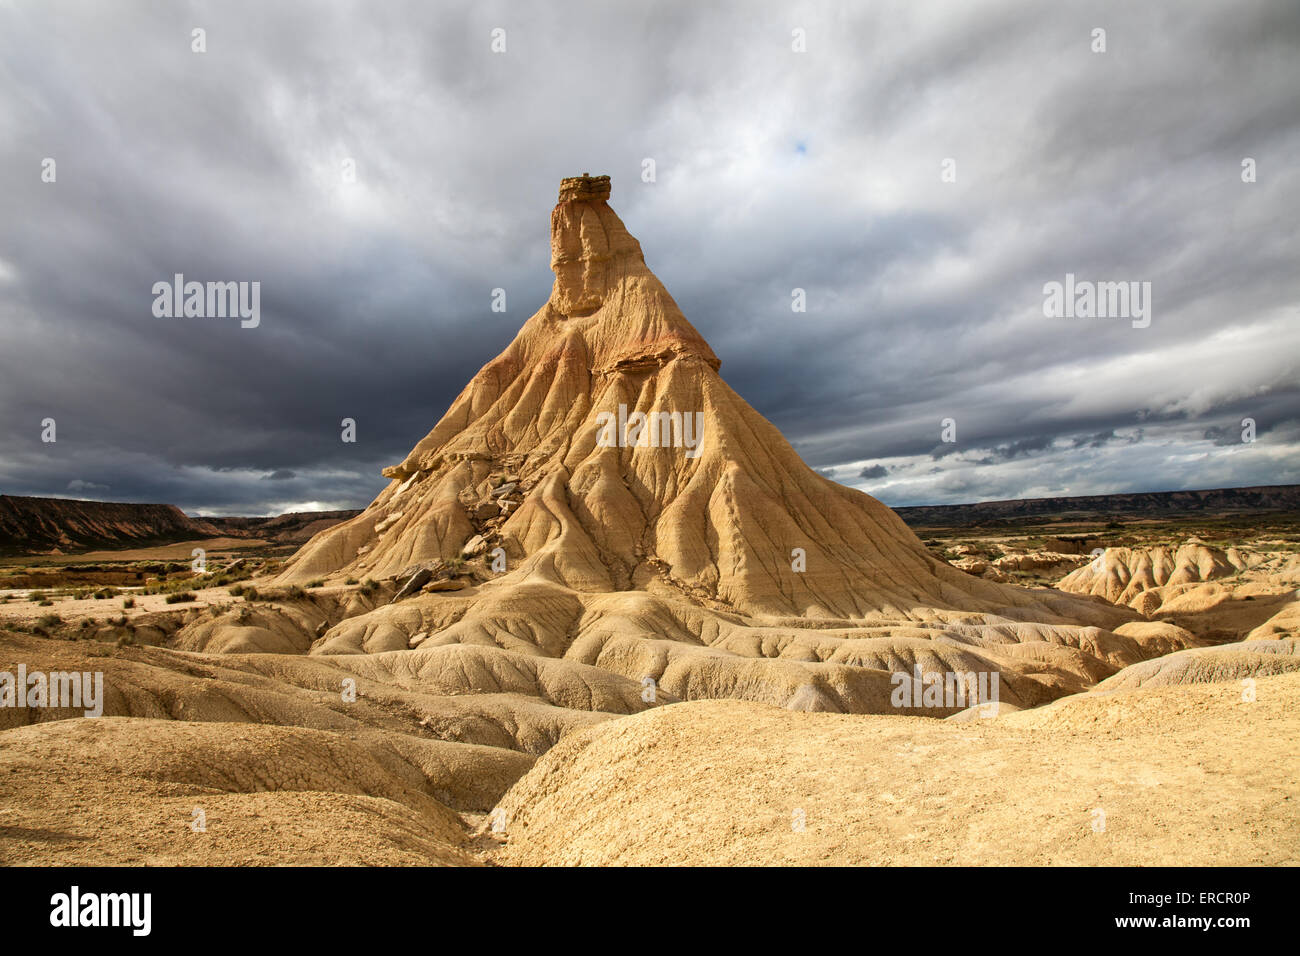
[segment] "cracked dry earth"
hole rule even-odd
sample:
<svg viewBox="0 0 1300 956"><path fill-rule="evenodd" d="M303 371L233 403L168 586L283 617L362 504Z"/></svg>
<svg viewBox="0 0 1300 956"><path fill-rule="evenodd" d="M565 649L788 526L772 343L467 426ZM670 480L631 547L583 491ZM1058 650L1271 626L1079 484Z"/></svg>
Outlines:
<svg viewBox="0 0 1300 956"><path fill-rule="evenodd" d="M1223 583L1242 569L1195 554L1115 557L1094 580L1082 574L1067 589L1018 587L968 574L937 557L882 503L812 472L780 433L719 377L720 361L646 265L639 245L610 207L608 177L565 179L551 219L553 294L402 462L384 471L391 484L360 514L312 537L273 580L250 579L255 597L207 589L186 609L134 608L115 624L39 623L39 607L0 610L0 671L103 671L104 718L48 709L0 707L0 859L9 863L338 863L342 864L1295 862L1298 674L1295 595L1278 589L1263 600ZM999 715L982 718L962 704L896 707L892 675L914 671L998 675ZM602 419L639 415L662 424L657 441L603 441ZM1191 587L1205 630L1153 614L1188 604ZM673 416L700 416L692 447L677 443ZM1249 635L1227 619L1250 608ZM1106 831L1093 833L1093 809L1106 812Z"/></svg>

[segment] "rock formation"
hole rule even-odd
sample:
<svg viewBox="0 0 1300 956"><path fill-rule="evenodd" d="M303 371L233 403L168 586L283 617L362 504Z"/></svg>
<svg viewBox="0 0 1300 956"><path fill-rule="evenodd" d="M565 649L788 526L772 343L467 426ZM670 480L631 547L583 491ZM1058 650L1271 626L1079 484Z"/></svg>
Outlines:
<svg viewBox="0 0 1300 956"><path fill-rule="evenodd" d="M910 669L920 656L967 655L971 667L1032 673L1002 686L1028 703L1073 691L1144 656L1139 646L1108 631L1133 615L1055 592L1022 590L974 578L940 560L885 506L808 468L779 432L721 379L718 358L645 263L640 245L609 206L609 178L585 176L563 180L551 221L553 292L507 348L474 376L433 430L385 474L393 481L363 513L314 537L288 564L280 583L343 576L409 583L419 570L442 563L470 562L475 585L451 594L425 591L336 624L313 648L314 653L407 651L415 634L428 634L413 654L473 643L597 664L634 679L649 676L680 696L742 696L808 709L887 710L890 671ZM1026 641L1040 646L1031 656L1015 648Z"/></svg>
<svg viewBox="0 0 1300 956"><path fill-rule="evenodd" d="M1099 596L1115 604L1126 604L1145 614L1155 613L1165 601L1204 583L1231 577L1248 567L1248 559L1234 548L1226 551L1208 546L1196 538L1177 548L1156 547L1143 549L1109 548L1062 579L1057 586L1066 591Z"/></svg>

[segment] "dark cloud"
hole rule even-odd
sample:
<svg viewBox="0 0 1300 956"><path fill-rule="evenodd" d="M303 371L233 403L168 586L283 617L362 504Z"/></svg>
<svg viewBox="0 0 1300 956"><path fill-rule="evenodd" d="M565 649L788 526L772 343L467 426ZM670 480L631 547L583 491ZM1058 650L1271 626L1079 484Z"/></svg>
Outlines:
<svg viewBox="0 0 1300 956"><path fill-rule="evenodd" d="M0 7L0 292L0 491L175 502L190 511L241 513L365 505L385 483L378 469L402 458L550 292L548 216L560 177L587 170L614 176L613 204L686 314L714 346L729 384L788 435L811 466L863 480L891 504L1300 481L1300 237L1291 226L1300 210L1300 120L1295 109L1300 8L1280 0L926 4L902 2L792 8L787 4L210 3L93 5L27 0ZM260 280L262 324L153 317L151 286L179 272L195 280ZM1092 281L1151 281L1153 320L1044 318L1042 286L1069 273ZM1258 422L1256 443L1231 442L1247 416ZM1109 51L1091 53L1090 30L1105 25ZM807 29L808 53L790 52L792 27ZM208 53L189 51L193 26L206 28ZM490 312L491 289L507 289L508 312ZM489 34L506 28L508 53L490 53ZM58 442L39 440L44 418L57 419ZM808 312L791 312L791 289L806 290ZM342 419L356 419L357 442L340 441ZM1241 182L1244 157L1257 161L1258 181ZM943 419L956 420L957 442L940 442ZM955 159L957 182L939 180L943 159ZM40 181L44 158L57 160L56 182ZM656 160L656 182L641 181L643 159Z"/></svg>
<svg viewBox="0 0 1300 956"><path fill-rule="evenodd" d="M1053 443L1053 435L1040 435L1025 438L1003 445L995 446L992 450L987 462L1004 461L1023 456L1030 456L1051 447Z"/></svg>
<svg viewBox="0 0 1300 956"><path fill-rule="evenodd" d="M1081 447L1098 448L1116 440L1115 430L1112 428L1087 436L1081 436L1073 439L1073 443L1074 447Z"/></svg>

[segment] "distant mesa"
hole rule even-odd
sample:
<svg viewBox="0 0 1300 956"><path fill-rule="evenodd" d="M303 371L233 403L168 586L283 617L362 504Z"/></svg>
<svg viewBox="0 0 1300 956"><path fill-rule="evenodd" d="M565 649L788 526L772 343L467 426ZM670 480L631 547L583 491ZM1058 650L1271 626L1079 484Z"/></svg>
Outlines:
<svg viewBox="0 0 1300 956"><path fill-rule="evenodd" d="M269 518L219 517L192 518L173 505L0 495L0 556L79 553L87 551L150 547L216 537L255 538L282 545L300 544L324 528L357 514L356 510L289 514Z"/></svg>
<svg viewBox="0 0 1300 956"><path fill-rule="evenodd" d="M1155 492L1136 492L1086 496L1035 498L987 501L967 504L898 507L896 511L912 528L1003 525L1036 519L1044 521L1155 518L1203 518L1226 515L1300 511L1300 484L1233 488Z"/></svg>
<svg viewBox="0 0 1300 956"><path fill-rule="evenodd" d="M203 520L191 518L173 505L104 502L2 495L0 499L0 554L13 555L74 552L103 548L122 548L156 545L216 536L222 532Z"/></svg>

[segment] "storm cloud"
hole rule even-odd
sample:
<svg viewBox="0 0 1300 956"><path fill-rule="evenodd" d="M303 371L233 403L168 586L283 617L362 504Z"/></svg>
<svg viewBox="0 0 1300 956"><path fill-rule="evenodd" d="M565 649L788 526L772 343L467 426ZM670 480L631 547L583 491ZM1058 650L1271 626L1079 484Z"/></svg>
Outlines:
<svg viewBox="0 0 1300 956"><path fill-rule="evenodd" d="M176 503L189 512L252 514L365 505L385 484L378 470L402 458L550 293L548 218L560 178L586 171L613 176L612 205L641 242L649 263L720 357L726 381L784 432L810 465L894 504L1300 482L1300 171L1300 8L1288 0L1158 0L1152 3L877 2L857 4L361 3L18 3L0 6L0 492ZM1151 322L1044 315L1044 286L1069 275L1093 282L1151 282ZM155 316L153 286L179 274L194 280L260 282L260 320ZM496 288L506 289L507 311L491 311ZM342 441L343 419L356 421L356 442ZM806 312L792 311L793 290L805 290Z"/></svg>

